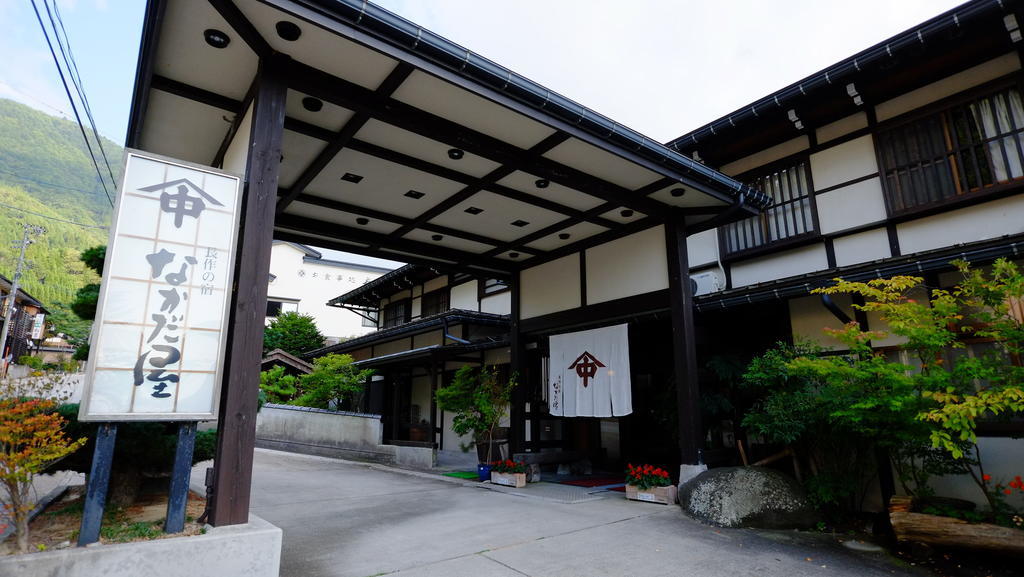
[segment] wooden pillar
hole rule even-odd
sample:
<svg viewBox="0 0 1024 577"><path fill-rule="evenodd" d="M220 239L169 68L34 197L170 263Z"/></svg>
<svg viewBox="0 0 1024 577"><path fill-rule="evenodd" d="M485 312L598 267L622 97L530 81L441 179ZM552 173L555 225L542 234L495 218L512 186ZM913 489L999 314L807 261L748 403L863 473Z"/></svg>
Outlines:
<svg viewBox="0 0 1024 577"><path fill-rule="evenodd" d="M288 57L273 55L260 61L258 86L252 107L252 127L248 150L241 221L235 267L235 278L225 364L226 369L221 394L210 522L216 526L248 523L259 379L267 293L287 88L284 78L284 66Z"/></svg>
<svg viewBox="0 0 1024 577"><path fill-rule="evenodd" d="M669 220L665 225L671 310L670 314L673 338L673 359L676 384L681 460L682 464L697 464L700 458L699 452L703 445L703 440L699 398L699 385L697 371L695 334L693 319L693 298L689 274L685 227L683 223Z"/></svg>
<svg viewBox="0 0 1024 577"><path fill-rule="evenodd" d="M439 446L437 437L439 430L437 423L437 412L436 393L438 386L437 381L438 369L437 371L438 360L431 355L429 367L430 389L430 412L429 423L430 431L429 440L435 449Z"/></svg>
<svg viewBox="0 0 1024 577"><path fill-rule="evenodd" d="M520 318L520 292L519 275L516 271L510 280L510 297L511 303L509 333L510 355L510 377L515 376L519 381L518 386L512 390L510 412L509 447L509 458L515 453L522 452L524 448L525 428L525 402L527 397L526 390L529 385L526 381L526 376L522 368L522 354L519 328Z"/></svg>

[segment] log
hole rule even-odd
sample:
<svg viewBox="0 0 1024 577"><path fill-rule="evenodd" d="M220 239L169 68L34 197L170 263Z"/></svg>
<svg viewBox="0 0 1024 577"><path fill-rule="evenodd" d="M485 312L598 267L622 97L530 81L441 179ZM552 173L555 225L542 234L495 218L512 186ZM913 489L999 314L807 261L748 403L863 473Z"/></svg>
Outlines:
<svg viewBox="0 0 1024 577"><path fill-rule="evenodd" d="M890 503L890 521L898 541L918 542L936 546L997 552L1001 554L1024 557L1024 531L986 523L970 523L959 519L911 512L913 501L910 497L893 497Z"/></svg>

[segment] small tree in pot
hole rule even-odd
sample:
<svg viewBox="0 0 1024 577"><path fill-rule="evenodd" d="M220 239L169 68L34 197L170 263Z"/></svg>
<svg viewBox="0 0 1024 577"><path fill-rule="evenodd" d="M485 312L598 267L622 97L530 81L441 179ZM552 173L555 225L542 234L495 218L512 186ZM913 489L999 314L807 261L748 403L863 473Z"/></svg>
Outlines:
<svg viewBox="0 0 1024 577"><path fill-rule="evenodd" d="M486 468L493 459L493 444L494 436L502 418L506 416L512 392L517 383L514 376L502 380L496 367L480 367L464 366L457 371L451 384L438 389L435 394L438 407L442 410L454 413L452 430L459 435L472 434L478 448L479 467ZM480 469L481 478L489 475Z"/></svg>

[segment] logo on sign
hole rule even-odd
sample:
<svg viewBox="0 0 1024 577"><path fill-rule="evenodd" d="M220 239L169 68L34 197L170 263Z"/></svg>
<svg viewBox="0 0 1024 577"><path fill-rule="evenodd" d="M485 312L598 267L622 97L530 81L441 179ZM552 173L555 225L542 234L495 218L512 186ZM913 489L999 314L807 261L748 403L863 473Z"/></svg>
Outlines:
<svg viewBox="0 0 1024 577"><path fill-rule="evenodd" d="M589 384L589 379L595 378L598 368L606 367L603 363L587 351L585 351L567 368L575 370L577 375L583 379L583 385L585 389Z"/></svg>
<svg viewBox="0 0 1024 577"><path fill-rule="evenodd" d="M141 188L139 190L146 192L162 191L160 198L161 211L175 215L175 228L180 228L185 215L196 219L205 210L207 201L216 206L224 206L219 201L187 179L180 179ZM166 189L176 186L176 194L169 193ZM197 196L190 195L190 189L196 192Z"/></svg>

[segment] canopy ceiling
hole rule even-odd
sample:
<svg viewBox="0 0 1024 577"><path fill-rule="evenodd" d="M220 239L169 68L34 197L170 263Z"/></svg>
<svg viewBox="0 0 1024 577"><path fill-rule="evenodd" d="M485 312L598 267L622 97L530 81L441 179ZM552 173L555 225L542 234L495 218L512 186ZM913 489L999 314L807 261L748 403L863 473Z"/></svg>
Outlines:
<svg viewBox="0 0 1024 577"><path fill-rule="evenodd" d="M220 166L228 143L248 107L261 56L287 55L287 100L275 238L403 261L454 266L473 272L503 274L673 219L696 229L756 213L770 198L378 7L355 0L149 0L127 145L203 165Z"/></svg>

